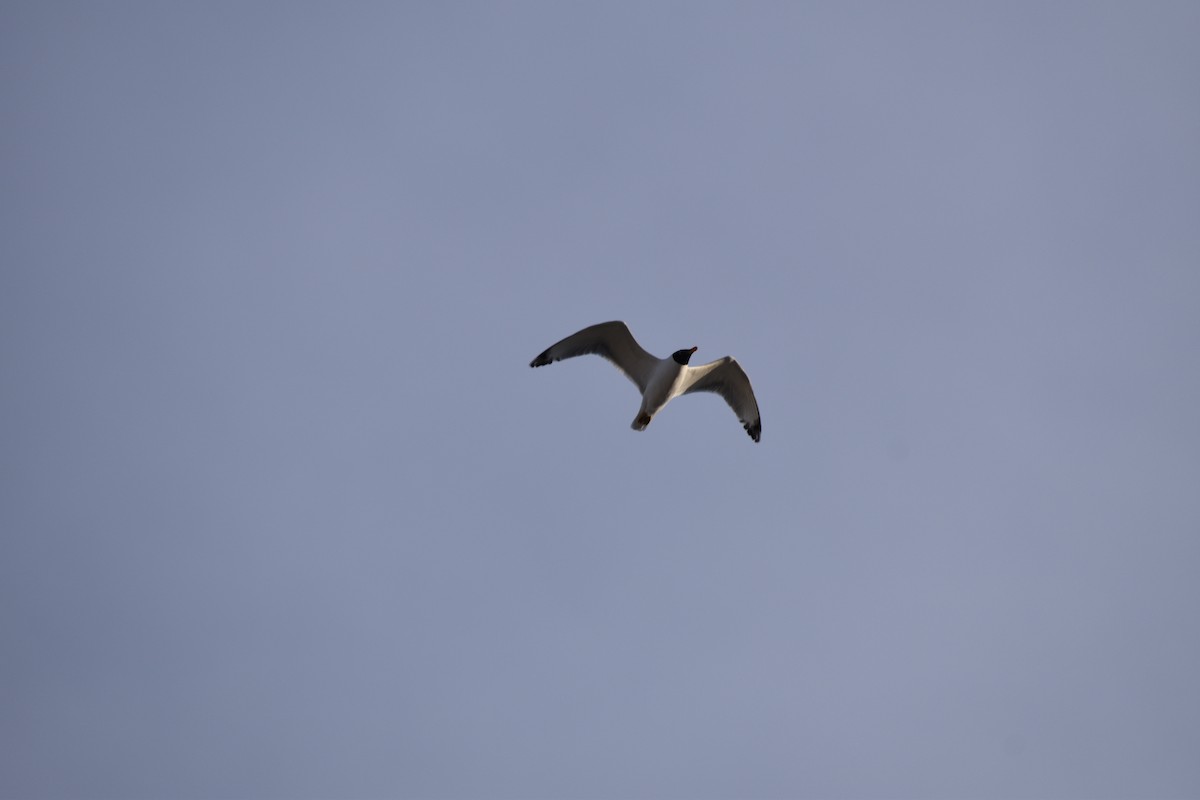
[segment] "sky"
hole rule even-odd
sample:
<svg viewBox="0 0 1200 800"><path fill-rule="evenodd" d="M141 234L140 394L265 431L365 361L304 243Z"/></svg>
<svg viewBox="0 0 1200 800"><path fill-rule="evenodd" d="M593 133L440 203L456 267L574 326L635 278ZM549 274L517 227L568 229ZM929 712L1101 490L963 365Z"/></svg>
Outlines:
<svg viewBox="0 0 1200 800"><path fill-rule="evenodd" d="M144 3L5 2L0 16L0 798L1182 798L1200 793L1200 76L1200 5L1191 2L797 3ZM699 362L734 354L752 379L764 422L757 446L716 395L682 397L636 434L637 390L593 356L530 371L531 358L573 330L617 318L656 356L697 345Z"/></svg>

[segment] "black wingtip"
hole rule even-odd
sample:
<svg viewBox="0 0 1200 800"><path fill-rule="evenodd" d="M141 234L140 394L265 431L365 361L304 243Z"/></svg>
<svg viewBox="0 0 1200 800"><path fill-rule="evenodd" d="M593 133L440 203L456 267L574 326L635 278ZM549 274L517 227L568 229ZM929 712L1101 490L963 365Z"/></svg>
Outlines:
<svg viewBox="0 0 1200 800"><path fill-rule="evenodd" d="M761 432L761 420L757 420L752 423L745 426L746 431L756 443L760 442Z"/></svg>
<svg viewBox="0 0 1200 800"><path fill-rule="evenodd" d="M534 368L550 364L552 360L549 356L549 349L548 349L537 356L534 360L530 362L530 367Z"/></svg>

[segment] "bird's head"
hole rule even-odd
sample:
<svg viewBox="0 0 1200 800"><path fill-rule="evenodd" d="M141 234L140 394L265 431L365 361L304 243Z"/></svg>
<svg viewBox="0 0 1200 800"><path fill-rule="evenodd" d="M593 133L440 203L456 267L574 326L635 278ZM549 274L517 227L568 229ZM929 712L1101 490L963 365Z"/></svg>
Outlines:
<svg viewBox="0 0 1200 800"><path fill-rule="evenodd" d="M672 355L674 361L681 365L687 365L692 355L697 351L698 347L693 347L689 349L682 349L674 352Z"/></svg>

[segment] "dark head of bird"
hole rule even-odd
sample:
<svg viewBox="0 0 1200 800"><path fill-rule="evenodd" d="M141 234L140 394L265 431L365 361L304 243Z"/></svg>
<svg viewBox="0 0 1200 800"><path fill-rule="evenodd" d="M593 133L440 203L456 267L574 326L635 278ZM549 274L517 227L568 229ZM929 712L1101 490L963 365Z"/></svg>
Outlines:
<svg viewBox="0 0 1200 800"><path fill-rule="evenodd" d="M681 365L687 365L691 357L696 351L698 347L693 347L689 349L682 349L674 352L672 355L674 361Z"/></svg>

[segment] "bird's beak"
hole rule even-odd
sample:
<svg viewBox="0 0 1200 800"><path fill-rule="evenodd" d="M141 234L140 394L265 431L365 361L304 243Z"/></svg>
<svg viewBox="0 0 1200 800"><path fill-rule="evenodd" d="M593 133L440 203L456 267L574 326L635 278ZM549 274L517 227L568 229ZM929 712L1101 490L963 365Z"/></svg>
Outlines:
<svg viewBox="0 0 1200 800"><path fill-rule="evenodd" d="M695 353L698 349L699 348L695 346L690 349L691 354L692 353Z"/></svg>

